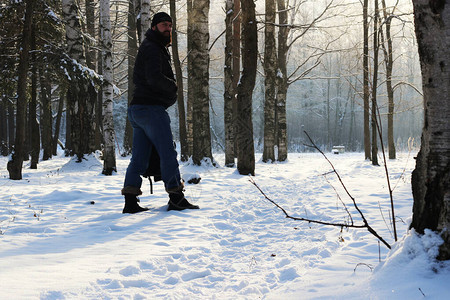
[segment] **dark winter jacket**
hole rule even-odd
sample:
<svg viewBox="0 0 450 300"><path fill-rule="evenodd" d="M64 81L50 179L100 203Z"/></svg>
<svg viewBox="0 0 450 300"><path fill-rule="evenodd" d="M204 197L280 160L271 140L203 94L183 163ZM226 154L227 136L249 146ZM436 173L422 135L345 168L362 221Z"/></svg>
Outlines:
<svg viewBox="0 0 450 300"><path fill-rule="evenodd" d="M174 75L172 70L170 54L163 43L162 38L159 34L150 28L145 35L146 37L140 47L136 58L133 77L133 81L135 86L133 98L131 105L135 104L156 105L161 105L167 108L174 104L177 98L177 87Z"/></svg>

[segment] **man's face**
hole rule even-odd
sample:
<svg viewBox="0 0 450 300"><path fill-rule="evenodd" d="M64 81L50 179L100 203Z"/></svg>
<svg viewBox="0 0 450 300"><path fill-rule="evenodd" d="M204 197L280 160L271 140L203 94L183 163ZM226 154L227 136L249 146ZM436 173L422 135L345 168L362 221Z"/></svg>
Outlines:
<svg viewBox="0 0 450 300"><path fill-rule="evenodd" d="M167 37L170 37L172 28L172 23L168 21L164 21L159 23L155 26L157 30L158 31L163 35Z"/></svg>

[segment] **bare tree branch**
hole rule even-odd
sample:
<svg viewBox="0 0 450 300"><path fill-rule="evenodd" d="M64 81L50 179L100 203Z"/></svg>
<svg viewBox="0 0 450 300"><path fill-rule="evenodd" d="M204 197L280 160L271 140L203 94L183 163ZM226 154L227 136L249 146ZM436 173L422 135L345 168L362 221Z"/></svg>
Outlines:
<svg viewBox="0 0 450 300"><path fill-rule="evenodd" d="M248 180L258 189L265 198L283 212L286 218L287 218L299 221L305 221L309 223L313 223L318 224L338 227L345 228L365 228L380 241L389 249L391 249L390 244L385 241L368 223L367 220L362 212L359 208L354 197L350 193L343 182L339 174L336 170L334 166L328 158L323 152L313 141L306 131L304 131L309 140L312 145L306 145L315 149L321 153L332 168L332 172L336 175L341 185L344 189L346 193L352 201L354 207L358 212L363 222L362 226L354 224L352 219L350 224L346 223L338 223L328 222L322 221L299 217L294 217L290 216L286 210L281 206L277 203L268 197L256 183L252 177Z"/></svg>
<svg viewBox="0 0 450 300"><path fill-rule="evenodd" d="M299 221L305 221L309 223L312 223L325 225L339 227L344 228L342 227L349 228L364 228L367 226L363 225L358 225L343 223L335 223L316 220L306 218L298 217L294 217L289 215L286 210L274 201L268 197L256 183L253 178L254 177L250 177L249 181L259 190L264 197L278 208L285 214L286 218L287 218Z"/></svg>
<svg viewBox="0 0 450 300"><path fill-rule="evenodd" d="M315 149L321 153L330 165L332 168L342 186L349 197L352 201L355 208L357 210L361 217L365 226L366 226L368 231L371 233L387 246L391 250L391 246L373 229L368 223L364 215L358 206L355 199L349 192L342 180L339 174L334 167L334 166L328 158L323 152L313 141L309 135L305 130L304 132Z"/></svg>
<svg viewBox="0 0 450 300"><path fill-rule="evenodd" d="M402 85L406 85L412 88L421 96L423 96L423 94L417 87L410 83L403 81L401 81L399 82L393 86L394 91L398 86Z"/></svg>

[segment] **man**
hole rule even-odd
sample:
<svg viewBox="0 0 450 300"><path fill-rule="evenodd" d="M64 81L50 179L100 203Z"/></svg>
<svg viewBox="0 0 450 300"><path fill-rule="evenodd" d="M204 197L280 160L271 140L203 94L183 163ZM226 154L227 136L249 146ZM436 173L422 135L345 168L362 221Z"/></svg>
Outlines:
<svg viewBox="0 0 450 300"><path fill-rule="evenodd" d="M134 68L133 80L135 87L133 98L128 109L128 117L134 131L133 138L132 158L127 169L122 194L126 198L123 213L137 213L149 209L139 205L137 196L141 195L142 175L146 172L152 152L156 150L160 158L161 177L169 195L168 210L198 209L199 207L188 202L185 198L183 192L184 185L181 179L178 166L177 154L174 148L169 116L166 109L175 103L177 98L177 87L171 65L171 58L167 49L171 41L172 19L168 14L161 12L154 15L150 29L146 32L146 36L139 49Z"/></svg>

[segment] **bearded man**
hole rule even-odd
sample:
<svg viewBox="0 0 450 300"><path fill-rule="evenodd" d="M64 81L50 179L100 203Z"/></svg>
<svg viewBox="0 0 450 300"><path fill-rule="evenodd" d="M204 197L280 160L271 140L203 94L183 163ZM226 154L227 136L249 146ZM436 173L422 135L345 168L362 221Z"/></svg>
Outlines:
<svg viewBox="0 0 450 300"><path fill-rule="evenodd" d="M170 126L170 119L166 109L174 104L177 98L177 86L171 64L171 59L168 48L171 42L172 20L168 13L160 12L153 17L150 29L146 32L144 41L140 45L134 68L133 81L135 86L133 98L128 109L128 116L133 129L133 139L132 156L126 174L122 194L126 198L123 213L135 213L149 210L145 207L141 207L137 196L141 195L142 177L146 172L149 166L150 157L155 155L151 152L156 150L160 161L159 165L162 179L169 195L168 210L198 209L199 207L188 202L184 196L184 185L180 176L177 154L174 148L173 138Z"/></svg>

